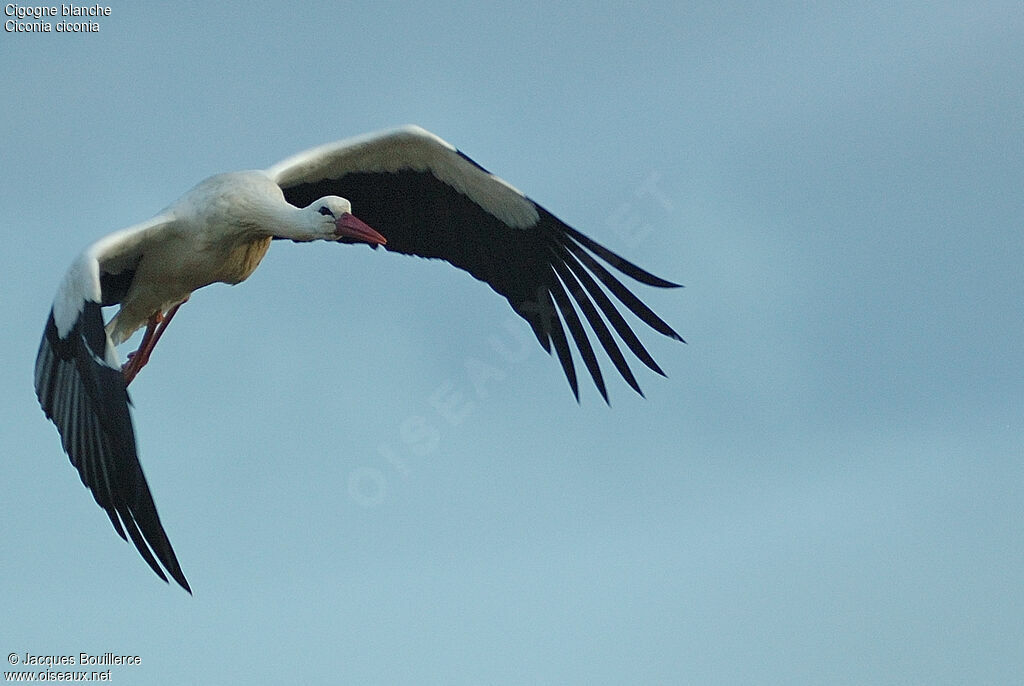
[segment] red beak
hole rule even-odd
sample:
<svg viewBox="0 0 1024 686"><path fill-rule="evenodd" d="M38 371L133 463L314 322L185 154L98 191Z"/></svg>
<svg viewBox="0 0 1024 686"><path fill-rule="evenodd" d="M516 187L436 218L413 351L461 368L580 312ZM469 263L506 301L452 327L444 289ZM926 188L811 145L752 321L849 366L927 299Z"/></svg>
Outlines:
<svg viewBox="0 0 1024 686"><path fill-rule="evenodd" d="M336 229L334 234L340 238L347 238L373 245L383 245L387 243L386 238L362 221L350 213L343 213L335 222Z"/></svg>

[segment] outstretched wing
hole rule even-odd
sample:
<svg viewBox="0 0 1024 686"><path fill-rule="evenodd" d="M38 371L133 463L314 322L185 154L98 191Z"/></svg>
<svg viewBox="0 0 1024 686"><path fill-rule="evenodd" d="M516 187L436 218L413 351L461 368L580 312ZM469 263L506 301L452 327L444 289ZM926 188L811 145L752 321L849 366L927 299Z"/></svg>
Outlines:
<svg viewBox="0 0 1024 686"><path fill-rule="evenodd" d="M661 334L682 341L681 337L622 283L604 264L645 285L667 288L679 286L651 274L575 230L438 137L418 127L410 126L327 145L296 155L267 170L293 205L304 207L325 195L338 195L351 201L354 214L387 237L386 250L423 257L442 259L484 281L505 298L530 325L544 350L556 353L575 396L579 397L578 383L566 327L594 383L607 402L608 396L597 358L584 324L584 319L624 380L639 393L643 393L619 347L618 339L652 371L665 375L640 341L612 298Z"/></svg>
<svg viewBox="0 0 1024 686"><path fill-rule="evenodd" d="M155 221L109 236L86 250L69 269L59 289L42 338L35 365L35 389L43 410L58 428L65 451L98 504L105 510L118 534L124 539L130 538L146 562L166 582L167 578L161 566L183 587L191 592L159 517L138 458L127 389L112 342L105 332L101 307L118 302L130 284L147 230L157 229L162 223Z"/></svg>

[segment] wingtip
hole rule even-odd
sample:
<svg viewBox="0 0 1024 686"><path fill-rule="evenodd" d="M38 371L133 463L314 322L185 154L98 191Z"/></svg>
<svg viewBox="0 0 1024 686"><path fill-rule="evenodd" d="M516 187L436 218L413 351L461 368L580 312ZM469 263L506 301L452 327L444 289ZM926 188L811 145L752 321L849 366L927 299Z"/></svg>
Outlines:
<svg viewBox="0 0 1024 686"><path fill-rule="evenodd" d="M187 592L192 596L192 590L174 554L172 549L170 552L170 559L161 559L171 577Z"/></svg>
<svg viewBox="0 0 1024 686"><path fill-rule="evenodd" d="M194 595L192 590L186 578L179 570L174 571L168 570L172 579L191 596ZM170 584L170 580L167 578L161 575L161 577L165 583Z"/></svg>

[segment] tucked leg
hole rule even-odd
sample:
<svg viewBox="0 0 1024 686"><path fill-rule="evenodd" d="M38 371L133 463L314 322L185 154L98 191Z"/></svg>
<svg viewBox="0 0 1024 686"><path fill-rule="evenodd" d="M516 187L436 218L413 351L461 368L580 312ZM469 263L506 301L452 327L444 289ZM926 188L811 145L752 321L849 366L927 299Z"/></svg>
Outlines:
<svg viewBox="0 0 1024 686"><path fill-rule="evenodd" d="M125 378L126 385L130 384L137 374L148 362L152 351L163 334L173 317L181 306L187 299L173 306L165 315L160 312L154 313L148 320L146 329L139 347L135 352L129 354L127 362L122 366L122 372Z"/></svg>

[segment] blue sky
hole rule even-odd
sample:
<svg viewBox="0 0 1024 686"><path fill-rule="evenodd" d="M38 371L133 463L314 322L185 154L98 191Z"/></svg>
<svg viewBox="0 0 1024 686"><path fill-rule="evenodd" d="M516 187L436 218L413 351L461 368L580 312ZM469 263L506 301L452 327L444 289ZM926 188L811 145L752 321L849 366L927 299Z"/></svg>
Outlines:
<svg viewBox="0 0 1024 686"><path fill-rule="evenodd" d="M247 12L189 2L142 8L118 2L95 34L0 35L4 164L0 167L5 297L0 299L7 363L0 368L4 620L0 646L18 654L139 654L140 666L113 667L112 680L132 683L745 684L1011 683L1024 675L1024 465L1024 287L1020 278L1024 244L1024 12L1019 3L691 4L253 3ZM403 123L417 123L446 138L577 228L686 289L640 293L689 343L645 335L668 380L637 369L646 400L616 380L609 409L590 386L577 406L556 363L537 346L507 360L493 346L528 333L490 289L443 265L347 246L278 244L244 285L205 288L184 307L132 389L142 461L163 520L196 595L163 585L114 531L77 478L31 391L32 364L51 298L67 264L91 240L153 215L202 178L221 171L265 167L309 146ZM437 410L438 396L460 398L459 418ZM482 364L497 376L480 390L472 382Z"/></svg>

